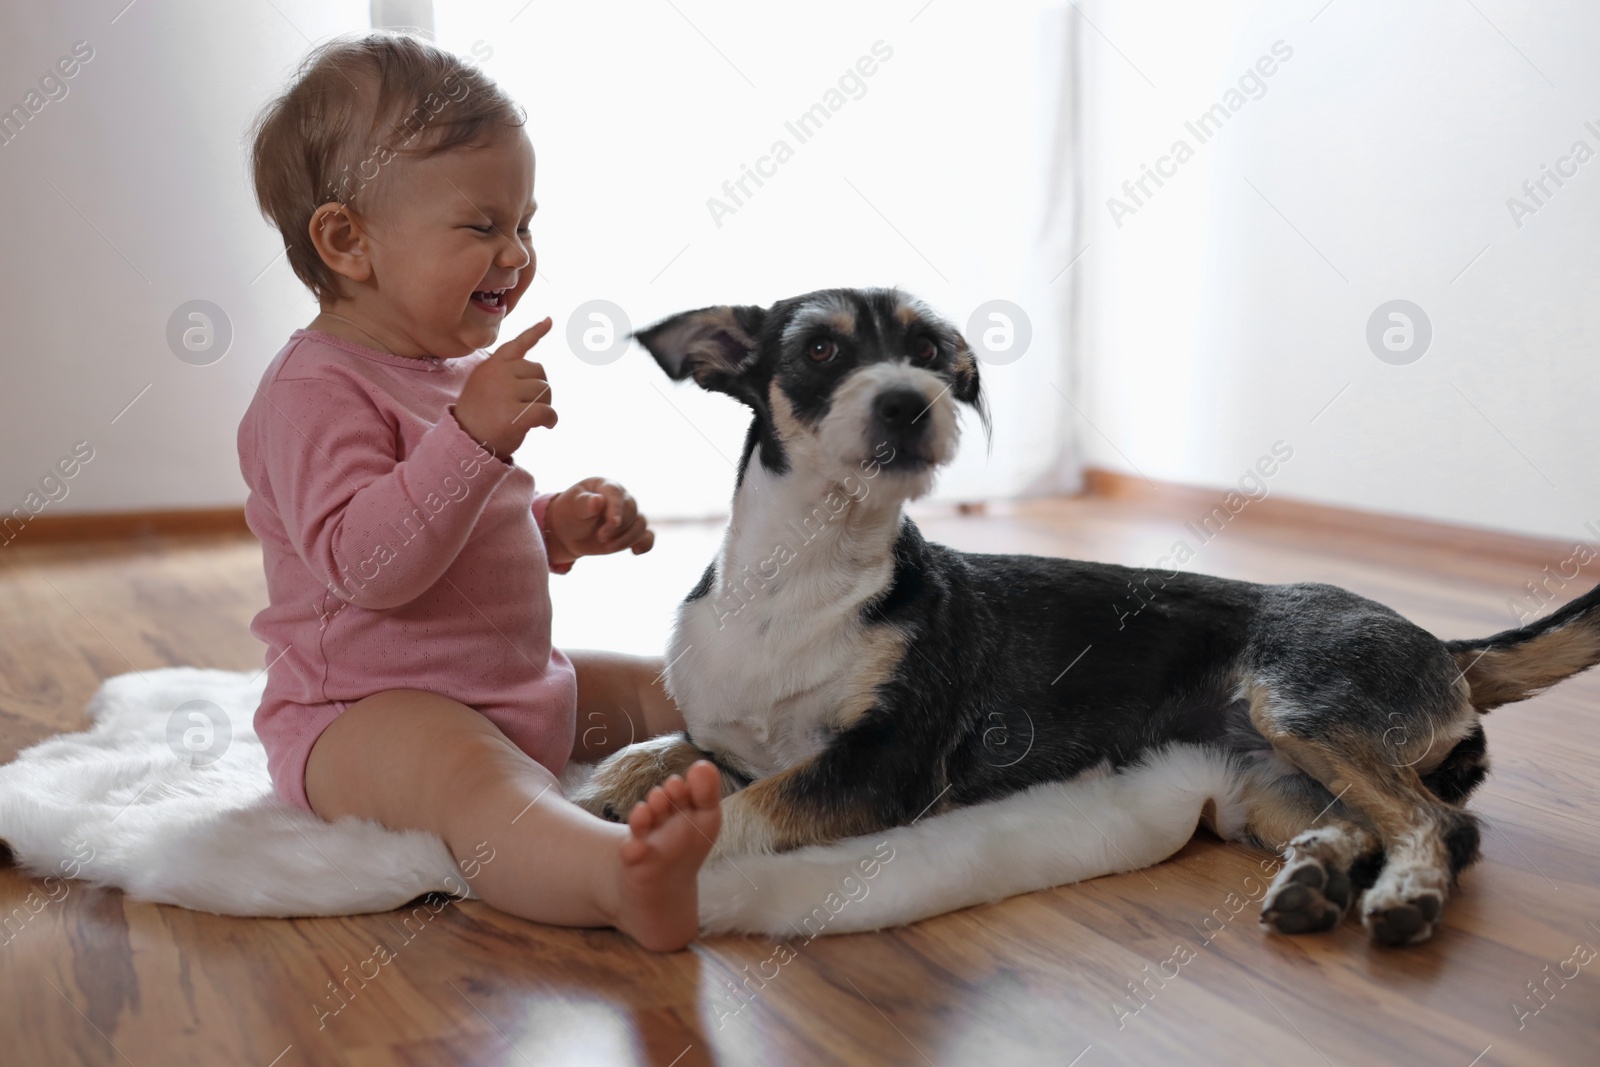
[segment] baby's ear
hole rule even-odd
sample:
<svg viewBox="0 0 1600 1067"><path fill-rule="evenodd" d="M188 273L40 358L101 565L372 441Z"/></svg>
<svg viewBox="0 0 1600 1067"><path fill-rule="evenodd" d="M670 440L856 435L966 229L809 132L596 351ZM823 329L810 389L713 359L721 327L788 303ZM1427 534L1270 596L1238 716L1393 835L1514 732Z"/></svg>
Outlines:
<svg viewBox="0 0 1600 1067"><path fill-rule="evenodd" d="M633 335L647 349L671 379L680 380L690 376L703 388L739 396L738 379L754 358L766 310L756 306L719 306L685 312L672 316Z"/></svg>

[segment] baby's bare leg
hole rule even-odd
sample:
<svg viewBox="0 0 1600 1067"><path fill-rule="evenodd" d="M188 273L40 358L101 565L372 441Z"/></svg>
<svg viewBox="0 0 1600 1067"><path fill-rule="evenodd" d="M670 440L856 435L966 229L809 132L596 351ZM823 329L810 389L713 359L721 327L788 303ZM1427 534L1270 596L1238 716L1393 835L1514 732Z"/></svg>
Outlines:
<svg viewBox="0 0 1600 1067"><path fill-rule="evenodd" d="M327 821L354 814L396 829L423 829L440 835L475 890L491 906L525 918L565 926L617 926L648 948L667 950L687 945L697 930L696 874L720 827L720 789L710 764L696 768L639 806L626 828L595 818L566 801L554 775L522 752L487 718L452 699L416 690L392 690L358 701L330 724L314 745L306 769L306 791L314 811Z"/></svg>
<svg viewBox="0 0 1600 1067"><path fill-rule="evenodd" d="M577 724L572 759L581 762L597 762L635 742L661 734L685 729L682 714L663 687L663 659L604 651L563 649L576 669L578 688Z"/></svg>

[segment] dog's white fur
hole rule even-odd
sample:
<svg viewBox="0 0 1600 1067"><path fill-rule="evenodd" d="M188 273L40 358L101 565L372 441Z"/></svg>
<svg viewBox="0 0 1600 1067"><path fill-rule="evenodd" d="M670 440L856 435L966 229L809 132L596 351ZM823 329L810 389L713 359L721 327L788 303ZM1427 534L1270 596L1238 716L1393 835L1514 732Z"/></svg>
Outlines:
<svg viewBox="0 0 1600 1067"><path fill-rule="evenodd" d="M860 602L889 583L902 503L930 489L935 467L952 456L959 433L955 405L942 381L929 372L898 362L867 366L839 385L828 413L815 432L786 441L791 469L776 476L753 453L746 465L716 562L716 577L707 595L681 605L667 651L666 686L686 715L695 743L731 755L730 761L751 776L767 776L820 752L841 711L857 693L867 631L860 619ZM933 424L931 465L909 474L882 469L882 456L864 432L875 396L893 385L911 388L925 396ZM843 510L829 508L830 494Z"/></svg>
<svg viewBox="0 0 1600 1067"><path fill-rule="evenodd" d="M0 838L10 843L21 866L40 877L75 871L86 881L121 888L135 898L233 915L280 916L348 914L392 909L428 891L459 889L461 880L441 840L418 831L399 833L353 818L329 824L304 811L280 809L271 799L264 752L250 725L263 683L233 672L174 668L108 678L88 706L93 729L43 740L0 769ZM1238 826L1237 787L1216 756L1179 746L1115 775L1099 772L867 837L787 853L714 858L700 873L701 917L705 932L733 931L787 936L875 929L1036 889L1154 864L1187 842L1208 799L1216 799L1223 834ZM173 709L191 699L209 699L223 710L234 728L231 746L217 763L194 768L168 748L165 729ZM893 856L866 879L859 864L886 844ZM588 769L580 767L563 779L568 788ZM28 916L10 915L9 934Z"/></svg>

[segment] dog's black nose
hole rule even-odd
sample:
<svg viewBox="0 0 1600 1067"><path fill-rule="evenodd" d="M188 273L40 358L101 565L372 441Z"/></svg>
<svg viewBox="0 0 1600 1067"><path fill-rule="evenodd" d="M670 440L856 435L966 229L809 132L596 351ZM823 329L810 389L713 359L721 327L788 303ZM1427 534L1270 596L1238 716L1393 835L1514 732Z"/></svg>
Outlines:
<svg viewBox="0 0 1600 1067"><path fill-rule="evenodd" d="M878 395L874 401L873 408L875 418L882 428L902 433L915 427L921 430L926 415L931 406L919 391L908 388L896 388Z"/></svg>

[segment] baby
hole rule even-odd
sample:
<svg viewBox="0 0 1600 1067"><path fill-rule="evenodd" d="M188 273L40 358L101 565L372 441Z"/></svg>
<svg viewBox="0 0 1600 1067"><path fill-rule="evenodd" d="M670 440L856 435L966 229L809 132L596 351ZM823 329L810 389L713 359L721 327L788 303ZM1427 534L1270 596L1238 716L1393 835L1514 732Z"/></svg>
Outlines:
<svg viewBox="0 0 1600 1067"><path fill-rule="evenodd" d="M502 322L528 288L536 266L527 228L534 212L535 159L520 110L483 72L415 37L376 35L322 45L308 57L290 88L262 111L253 128L252 171L259 206L283 234L289 263L322 309L272 360L238 431L248 524L262 541L270 602L251 625L267 646L267 687L255 717L278 799L331 820L350 815L440 835L480 896L496 908L534 920L570 926L616 926L651 950L681 949L697 932L696 876L720 828L720 775L704 760L651 793L622 826L599 820L564 800L557 778L569 759L597 760L632 739L683 728L682 716L662 687L660 660L553 648L548 573L565 573L580 555L648 551L655 536L621 485L590 477L561 493L534 494L534 478L511 460L529 430L557 423L544 368L523 357L552 328L549 317L491 352ZM575 737L578 714L602 727Z"/></svg>

